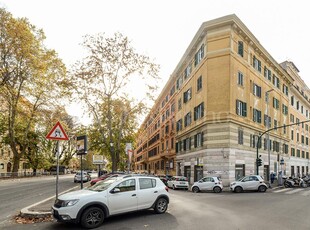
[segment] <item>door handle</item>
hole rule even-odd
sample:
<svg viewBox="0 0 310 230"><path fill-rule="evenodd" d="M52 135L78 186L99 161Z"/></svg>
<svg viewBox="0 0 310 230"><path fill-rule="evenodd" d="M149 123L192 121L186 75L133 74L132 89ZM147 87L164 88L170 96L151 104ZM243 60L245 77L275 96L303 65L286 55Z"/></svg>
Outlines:
<svg viewBox="0 0 310 230"><path fill-rule="evenodd" d="M132 194L132 196L136 196L136 194Z"/></svg>
<svg viewBox="0 0 310 230"><path fill-rule="evenodd" d="M158 193L158 191L154 191L154 193Z"/></svg>

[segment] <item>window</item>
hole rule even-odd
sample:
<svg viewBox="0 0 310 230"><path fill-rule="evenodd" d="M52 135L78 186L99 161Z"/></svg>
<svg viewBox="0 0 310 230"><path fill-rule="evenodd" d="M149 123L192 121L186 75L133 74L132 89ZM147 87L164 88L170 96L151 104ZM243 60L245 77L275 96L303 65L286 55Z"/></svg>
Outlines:
<svg viewBox="0 0 310 230"><path fill-rule="evenodd" d="M261 111L257 110L258 109L253 109L253 121L259 123L261 123Z"/></svg>
<svg viewBox="0 0 310 230"><path fill-rule="evenodd" d="M261 61L254 56L253 59L253 66L257 71L261 72Z"/></svg>
<svg viewBox="0 0 310 230"><path fill-rule="evenodd" d="M181 87L183 83L183 77L182 76L178 78L176 82L176 87L178 91Z"/></svg>
<svg viewBox="0 0 310 230"><path fill-rule="evenodd" d="M300 151L301 150L297 149L297 157L300 157Z"/></svg>
<svg viewBox="0 0 310 230"><path fill-rule="evenodd" d="M283 89L282 90L285 95L288 96L288 85L287 87L284 83L283 85Z"/></svg>
<svg viewBox="0 0 310 230"><path fill-rule="evenodd" d="M238 41L238 53L242 58L244 54L244 49L243 42L242 41Z"/></svg>
<svg viewBox="0 0 310 230"><path fill-rule="evenodd" d="M190 137L183 140L183 149L184 151L192 149L191 148L191 138Z"/></svg>
<svg viewBox="0 0 310 230"><path fill-rule="evenodd" d="M273 98L273 106L275 109L279 109L279 100L275 98Z"/></svg>
<svg viewBox="0 0 310 230"><path fill-rule="evenodd" d="M283 153L288 154L288 145L287 144L283 144Z"/></svg>
<svg viewBox="0 0 310 230"><path fill-rule="evenodd" d="M294 96L291 96L291 105L294 106Z"/></svg>
<svg viewBox="0 0 310 230"><path fill-rule="evenodd" d="M282 104L282 113L285 115L289 114L288 113L288 107L286 105Z"/></svg>
<svg viewBox="0 0 310 230"><path fill-rule="evenodd" d="M236 114L242 116L246 117L247 115L247 107L246 103L239 100L236 100Z"/></svg>
<svg viewBox="0 0 310 230"><path fill-rule="evenodd" d="M261 87L257 85L254 83L253 86L253 94L258 97L261 97Z"/></svg>
<svg viewBox="0 0 310 230"><path fill-rule="evenodd" d="M204 116L204 104L203 102L196 107L194 107L194 121L198 120L199 119Z"/></svg>
<svg viewBox="0 0 310 230"><path fill-rule="evenodd" d="M200 63L204 56L204 44L202 44L200 48L195 55L195 67Z"/></svg>
<svg viewBox="0 0 310 230"><path fill-rule="evenodd" d="M278 122L275 118L274 120L274 128L277 128L278 126Z"/></svg>
<svg viewBox="0 0 310 230"><path fill-rule="evenodd" d="M291 156L295 156L295 149L293 148L291 148Z"/></svg>
<svg viewBox="0 0 310 230"><path fill-rule="evenodd" d="M170 96L172 96L174 94L175 90L175 85L173 85L170 91Z"/></svg>
<svg viewBox="0 0 310 230"><path fill-rule="evenodd" d="M280 143L276 141L273 141L273 151L278 152L280 151Z"/></svg>
<svg viewBox="0 0 310 230"><path fill-rule="evenodd" d="M197 90L198 92L201 88L202 90L202 76L200 76L197 80Z"/></svg>
<svg viewBox="0 0 310 230"><path fill-rule="evenodd" d="M182 141L180 141L176 143L176 153L180 152L181 150L182 152Z"/></svg>
<svg viewBox="0 0 310 230"><path fill-rule="evenodd" d="M186 127L191 124L191 112L189 112L185 115L184 120L184 126Z"/></svg>
<svg viewBox="0 0 310 230"><path fill-rule="evenodd" d="M116 186L116 188L119 188L120 190L120 192L134 191L137 188L135 188L136 186L135 179L131 179L124 181Z"/></svg>
<svg viewBox="0 0 310 230"><path fill-rule="evenodd" d="M271 70L269 70L265 65L264 70L264 77L270 81L271 81Z"/></svg>
<svg viewBox="0 0 310 230"><path fill-rule="evenodd" d="M184 78L186 79L190 76L191 72L191 64L189 64L186 68L184 72Z"/></svg>
<svg viewBox="0 0 310 230"><path fill-rule="evenodd" d="M291 130L291 140L294 140L294 132L295 131Z"/></svg>
<svg viewBox="0 0 310 230"><path fill-rule="evenodd" d="M273 85L278 88L280 89L280 84L278 76L277 78L273 73Z"/></svg>
<svg viewBox="0 0 310 230"><path fill-rule="evenodd" d="M243 74L242 72L238 72L238 76L237 83L238 85L243 86L244 79Z"/></svg>
<svg viewBox="0 0 310 230"><path fill-rule="evenodd" d="M171 104L170 110L172 115L175 111L175 103Z"/></svg>
<svg viewBox="0 0 310 230"><path fill-rule="evenodd" d="M147 189L156 187L156 181L155 179L147 178L139 178L140 189L143 190L143 189Z"/></svg>
<svg viewBox="0 0 310 230"><path fill-rule="evenodd" d="M180 111L182 108L182 101L180 97L178 100L178 110Z"/></svg>
<svg viewBox="0 0 310 230"><path fill-rule="evenodd" d="M238 144L243 145L243 130L239 128L238 131Z"/></svg>
<svg viewBox="0 0 310 230"><path fill-rule="evenodd" d="M177 132L181 130L182 130L182 119L181 119L177 121L176 126L176 130Z"/></svg>
<svg viewBox="0 0 310 230"><path fill-rule="evenodd" d="M301 143L304 144L305 143L305 139L304 135L301 135Z"/></svg>
<svg viewBox="0 0 310 230"><path fill-rule="evenodd" d="M191 88L189 89L185 92L184 92L183 96L184 94L183 101L185 103L191 99Z"/></svg>
<svg viewBox="0 0 310 230"><path fill-rule="evenodd" d="M293 123L294 123L294 122L295 118L294 120L294 115L292 114L290 114L290 122Z"/></svg>
<svg viewBox="0 0 310 230"><path fill-rule="evenodd" d="M197 147L201 147L203 144L203 132L199 132L201 133L196 133L198 134L194 135L194 145L195 149Z"/></svg>
<svg viewBox="0 0 310 230"><path fill-rule="evenodd" d="M299 105L299 101L296 101L296 108L298 111L300 106Z"/></svg>

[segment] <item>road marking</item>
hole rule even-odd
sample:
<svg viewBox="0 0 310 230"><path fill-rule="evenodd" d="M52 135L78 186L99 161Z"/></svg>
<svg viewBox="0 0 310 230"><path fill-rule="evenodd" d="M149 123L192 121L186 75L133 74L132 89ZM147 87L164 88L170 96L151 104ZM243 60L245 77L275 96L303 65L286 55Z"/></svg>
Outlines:
<svg viewBox="0 0 310 230"><path fill-rule="evenodd" d="M286 192L286 194L292 194L297 193L303 190L298 189L294 189L294 190Z"/></svg>
<svg viewBox="0 0 310 230"><path fill-rule="evenodd" d="M276 193L285 192L293 189L291 188L284 188L286 189L281 189L273 191L273 193Z"/></svg>
<svg viewBox="0 0 310 230"><path fill-rule="evenodd" d="M310 190L306 191L305 191L300 194L303 196L309 196L310 194Z"/></svg>

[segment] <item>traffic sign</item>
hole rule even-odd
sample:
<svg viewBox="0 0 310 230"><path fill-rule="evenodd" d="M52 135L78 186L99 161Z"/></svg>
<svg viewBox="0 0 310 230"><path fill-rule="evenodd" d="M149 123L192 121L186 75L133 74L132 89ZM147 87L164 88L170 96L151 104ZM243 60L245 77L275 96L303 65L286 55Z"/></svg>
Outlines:
<svg viewBox="0 0 310 230"><path fill-rule="evenodd" d="M59 121L56 124L47 135L46 137L47 139L56 140L69 140L69 139L66 133L61 125Z"/></svg>

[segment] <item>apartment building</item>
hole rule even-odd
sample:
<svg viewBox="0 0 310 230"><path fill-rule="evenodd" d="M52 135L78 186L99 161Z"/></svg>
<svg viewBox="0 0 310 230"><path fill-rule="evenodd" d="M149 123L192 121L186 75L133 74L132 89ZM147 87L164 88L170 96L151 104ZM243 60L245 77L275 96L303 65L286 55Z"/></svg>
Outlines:
<svg viewBox="0 0 310 230"><path fill-rule="evenodd" d="M161 115L166 110L158 106L168 92L169 87L175 86L175 90L172 96L175 104L175 111L171 122L175 121L175 131L168 138L175 138L175 173L190 178L190 184L204 176L220 176L226 186L230 182L244 175L256 174L256 166L257 150L263 164L258 173L268 179L270 172L281 172L287 175L309 173L308 134L309 127L306 122L299 125L292 125L296 120L303 121L309 116L309 101L306 96L309 90L298 74L298 70L292 62L277 63L264 47L236 15L229 15L217 19L205 22L200 27L170 78L160 97L156 107ZM153 135L145 133L143 143L147 143ZM158 145L165 145L165 139L160 135ZM147 131L146 122L150 120L150 114L141 129ZM140 146L135 154L139 155L138 151L143 151ZM151 162L147 155L146 162ZM268 129L272 129L263 135ZM294 136L292 141L292 131Z"/></svg>

